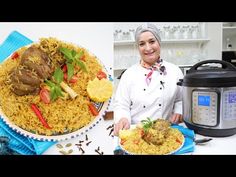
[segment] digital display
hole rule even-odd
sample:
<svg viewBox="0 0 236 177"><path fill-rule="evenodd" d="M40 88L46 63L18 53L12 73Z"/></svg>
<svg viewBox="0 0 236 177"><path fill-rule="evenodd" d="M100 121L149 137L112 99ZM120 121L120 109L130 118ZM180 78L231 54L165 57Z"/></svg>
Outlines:
<svg viewBox="0 0 236 177"><path fill-rule="evenodd" d="M236 93L229 93L229 98L228 96L229 100L228 98L229 102L230 103L236 103Z"/></svg>
<svg viewBox="0 0 236 177"><path fill-rule="evenodd" d="M210 96L206 96L200 95L198 97L198 105L201 106L210 106Z"/></svg>

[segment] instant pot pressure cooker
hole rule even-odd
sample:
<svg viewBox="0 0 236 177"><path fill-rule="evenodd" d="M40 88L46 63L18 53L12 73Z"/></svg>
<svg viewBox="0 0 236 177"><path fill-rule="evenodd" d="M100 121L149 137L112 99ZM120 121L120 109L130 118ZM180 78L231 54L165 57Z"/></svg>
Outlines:
<svg viewBox="0 0 236 177"><path fill-rule="evenodd" d="M232 136L230 135L236 134L236 68L230 63L220 60L207 60L198 63L191 67L185 76L176 84L183 87L183 115L184 121L187 127L194 130L197 133L208 136L219 137ZM206 63L210 66L216 64L221 67L206 67Z"/></svg>

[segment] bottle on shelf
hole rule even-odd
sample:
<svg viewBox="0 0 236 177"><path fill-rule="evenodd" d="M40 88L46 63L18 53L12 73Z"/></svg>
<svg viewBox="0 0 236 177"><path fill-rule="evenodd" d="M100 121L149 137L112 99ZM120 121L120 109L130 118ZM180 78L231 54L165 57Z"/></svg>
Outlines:
<svg viewBox="0 0 236 177"><path fill-rule="evenodd" d="M130 35L130 39L131 41L135 41L135 30L133 29L129 29Z"/></svg>
<svg viewBox="0 0 236 177"><path fill-rule="evenodd" d="M232 49L232 45L229 37L228 39L227 37L226 42L226 46L227 50L231 50Z"/></svg>
<svg viewBox="0 0 236 177"><path fill-rule="evenodd" d="M198 39L199 37L199 26L197 25L193 25L191 26L192 32L192 38L194 39Z"/></svg>

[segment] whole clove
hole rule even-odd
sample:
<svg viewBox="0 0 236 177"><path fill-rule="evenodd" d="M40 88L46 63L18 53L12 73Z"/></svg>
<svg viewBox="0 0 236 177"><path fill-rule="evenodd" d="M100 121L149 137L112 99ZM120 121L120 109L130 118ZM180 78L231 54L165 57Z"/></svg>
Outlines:
<svg viewBox="0 0 236 177"><path fill-rule="evenodd" d="M90 142L86 143L86 147L87 146L93 141L88 141Z"/></svg>
<svg viewBox="0 0 236 177"><path fill-rule="evenodd" d="M82 144L74 144L77 146L82 146Z"/></svg>
<svg viewBox="0 0 236 177"><path fill-rule="evenodd" d="M107 127L106 130L108 130L114 126L111 125Z"/></svg>
<svg viewBox="0 0 236 177"><path fill-rule="evenodd" d="M95 151L96 152L100 155L103 155L103 152L99 152L96 148Z"/></svg>
<svg viewBox="0 0 236 177"><path fill-rule="evenodd" d="M114 129L113 127L110 131L109 136L111 135L114 130Z"/></svg>
<svg viewBox="0 0 236 177"><path fill-rule="evenodd" d="M82 154L86 153L85 152L81 147L79 147L79 151L82 151Z"/></svg>

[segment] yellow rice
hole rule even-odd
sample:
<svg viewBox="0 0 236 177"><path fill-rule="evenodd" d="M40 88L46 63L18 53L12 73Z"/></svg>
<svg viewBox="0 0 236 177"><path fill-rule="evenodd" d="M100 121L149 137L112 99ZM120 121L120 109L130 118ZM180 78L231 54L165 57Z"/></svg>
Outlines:
<svg viewBox="0 0 236 177"><path fill-rule="evenodd" d="M55 38L41 38L39 43L33 44L39 47L49 55L51 59L54 68L58 67L57 61L61 61L65 60L62 55L58 50L59 47L66 47L70 49L73 49L77 52L84 51L85 59L85 63L87 67L88 73L81 71L79 73L79 78L76 84L69 84L74 91L78 93L78 96L73 100L64 100L60 98L55 101L48 104L43 103L40 99L39 95L35 96L30 95L24 96L17 96L10 90L10 86L7 82L9 76L9 72L14 68L19 65L19 58L16 60L12 60L10 57L1 64L0 65L0 107L2 111L8 118L12 123L28 131L32 132L36 134L45 135L53 135L62 134L66 132L72 132L81 128L85 126L91 122L95 117L91 113L88 107L89 99L86 91L86 87L89 80L93 80L96 76L97 72L103 68L95 56L88 52L86 49L79 46L76 46L70 43L66 43ZM35 103L41 111L48 124L53 128L51 129L46 129L39 120L31 109L30 106L31 103ZM28 47L24 47L20 49L17 52L21 55Z"/></svg>
<svg viewBox="0 0 236 177"><path fill-rule="evenodd" d="M124 132L124 134L120 136L122 144L123 145L121 145L123 149L132 154L153 155L163 155L168 154L176 150L181 147L183 142L184 142L184 137L180 131L178 129L170 128L167 136L163 144L161 145L155 145L151 143L150 144L143 140L141 137L140 129L134 128L136 129L128 130L129 131L133 132L131 133L129 132L127 137Z"/></svg>

